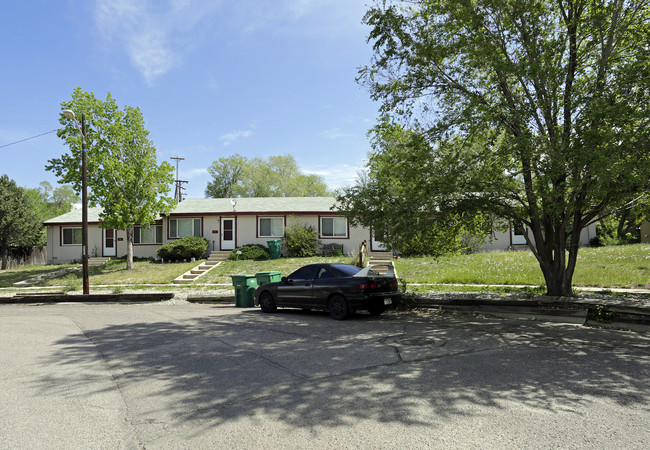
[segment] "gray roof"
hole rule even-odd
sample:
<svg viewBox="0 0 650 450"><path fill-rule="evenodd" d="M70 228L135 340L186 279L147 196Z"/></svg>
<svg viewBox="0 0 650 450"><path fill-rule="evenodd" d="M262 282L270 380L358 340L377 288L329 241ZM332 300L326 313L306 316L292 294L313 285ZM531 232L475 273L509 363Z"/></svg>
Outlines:
<svg viewBox="0 0 650 450"><path fill-rule="evenodd" d="M255 198L235 198L235 199L223 198L188 199L178 204L171 214L187 214L198 213L202 214L231 213L234 211L238 213L295 213L300 212L304 213L329 212L332 206L336 204L336 200L332 197L257 197ZM236 203L233 208L231 201Z"/></svg>
<svg viewBox="0 0 650 450"><path fill-rule="evenodd" d="M331 211L331 207L337 203L333 197L258 197L256 198L238 198L231 200L235 202L234 210L237 213L326 213ZM204 199L187 199L177 205L170 215L179 214L187 215L192 214L233 214L233 207L230 198L208 198ZM78 209L48 220L43 224L79 223L82 221L82 210ZM99 222L99 218L102 208L97 207L88 209L88 222L95 223Z"/></svg>
<svg viewBox="0 0 650 450"><path fill-rule="evenodd" d="M82 209L80 208L65 214L46 220L43 224L73 223L80 223L82 220ZM99 222L99 216L103 209L99 207L89 207L88 210L88 222L94 223Z"/></svg>

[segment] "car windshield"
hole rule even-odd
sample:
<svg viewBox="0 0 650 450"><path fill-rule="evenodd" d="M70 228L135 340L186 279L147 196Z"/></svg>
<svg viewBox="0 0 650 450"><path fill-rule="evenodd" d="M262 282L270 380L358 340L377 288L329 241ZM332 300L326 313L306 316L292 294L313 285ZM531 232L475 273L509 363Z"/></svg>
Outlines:
<svg viewBox="0 0 650 450"><path fill-rule="evenodd" d="M334 264L330 267L332 267L345 274L345 275L352 276L359 272L361 269L358 268L354 266L343 264Z"/></svg>

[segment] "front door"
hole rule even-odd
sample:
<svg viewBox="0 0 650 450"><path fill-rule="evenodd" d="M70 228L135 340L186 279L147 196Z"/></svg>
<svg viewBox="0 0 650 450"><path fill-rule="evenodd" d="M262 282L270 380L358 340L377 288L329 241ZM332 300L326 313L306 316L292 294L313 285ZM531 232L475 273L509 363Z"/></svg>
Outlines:
<svg viewBox="0 0 650 450"><path fill-rule="evenodd" d="M387 250L385 244L380 240L383 238L383 234L375 232L375 230L372 230L371 237L371 246L370 250L373 251L383 251Z"/></svg>
<svg viewBox="0 0 650 450"><path fill-rule="evenodd" d="M115 229L103 229L103 251L102 255L105 257L116 257L116 248Z"/></svg>
<svg viewBox="0 0 650 450"><path fill-rule="evenodd" d="M233 250L235 247L235 218L221 218L221 250Z"/></svg>

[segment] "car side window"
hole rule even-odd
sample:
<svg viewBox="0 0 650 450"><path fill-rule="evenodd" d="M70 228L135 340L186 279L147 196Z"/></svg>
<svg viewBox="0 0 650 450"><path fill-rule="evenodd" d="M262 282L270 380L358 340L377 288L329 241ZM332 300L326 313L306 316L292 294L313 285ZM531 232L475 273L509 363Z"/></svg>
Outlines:
<svg viewBox="0 0 650 450"><path fill-rule="evenodd" d="M334 276L331 272L324 268L321 268L319 271L317 279L323 279L334 278Z"/></svg>
<svg viewBox="0 0 650 450"><path fill-rule="evenodd" d="M307 266L299 269L292 273L288 278L292 280L310 280L314 278L315 268Z"/></svg>

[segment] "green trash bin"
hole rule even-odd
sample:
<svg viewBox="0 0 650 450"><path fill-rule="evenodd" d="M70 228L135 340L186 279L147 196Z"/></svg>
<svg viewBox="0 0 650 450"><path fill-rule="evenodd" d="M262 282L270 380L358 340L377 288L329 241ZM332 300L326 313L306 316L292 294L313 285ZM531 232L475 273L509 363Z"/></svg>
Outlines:
<svg viewBox="0 0 650 450"><path fill-rule="evenodd" d="M281 271L262 271L264 272L259 272L255 275L257 282L258 286L269 283L273 282L277 282L281 281Z"/></svg>
<svg viewBox="0 0 650 450"><path fill-rule="evenodd" d="M281 239L274 239L272 240L268 240L267 242L271 259L279 259L281 256Z"/></svg>
<svg viewBox="0 0 650 450"><path fill-rule="evenodd" d="M254 307L254 293L257 287L257 280L255 275L245 274L231 275L233 285L235 288L235 307Z"/></svg>

